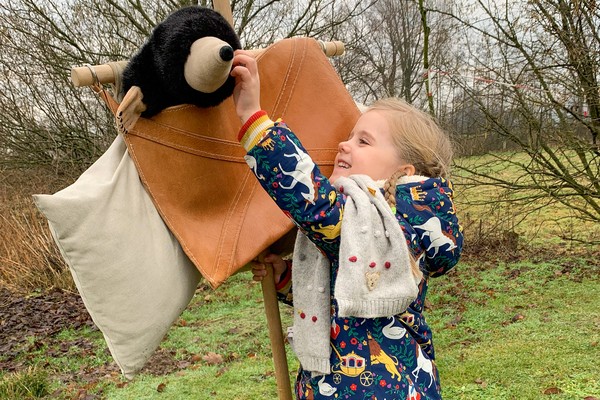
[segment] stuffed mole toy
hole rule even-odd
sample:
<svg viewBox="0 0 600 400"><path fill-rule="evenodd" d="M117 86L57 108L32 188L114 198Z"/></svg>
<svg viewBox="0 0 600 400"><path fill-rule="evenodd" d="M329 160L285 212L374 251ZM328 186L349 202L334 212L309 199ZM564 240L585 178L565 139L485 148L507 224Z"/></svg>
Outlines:
<svg viewBox="0 0 600 400"><path fill-rule="evenodd" d="M126 132L134 126L139 117L149 118L168 107L181 104L191 104L201 107L215 107L232 94L235 82L230 73L234 50L241 49L239 39L233 29L221 14L211 9L197 6L190 6L179 9L168 16L165 20L155 27L143 47L131 58L124 71L122 79L124 96L117 112L117 125L121 131Z"/></svg>

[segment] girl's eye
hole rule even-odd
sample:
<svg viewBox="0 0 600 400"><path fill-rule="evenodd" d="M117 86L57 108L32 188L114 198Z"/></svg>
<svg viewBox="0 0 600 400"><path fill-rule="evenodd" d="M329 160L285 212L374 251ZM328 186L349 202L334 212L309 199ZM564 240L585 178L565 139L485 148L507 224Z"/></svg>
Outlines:
<svg viewBox="0 0 600 400"><path fill-rule="evenodd" d="M359 138L359 143L362 144L367 144L367 145L369 144L368 141L362 138L360 140Z"/></svg>

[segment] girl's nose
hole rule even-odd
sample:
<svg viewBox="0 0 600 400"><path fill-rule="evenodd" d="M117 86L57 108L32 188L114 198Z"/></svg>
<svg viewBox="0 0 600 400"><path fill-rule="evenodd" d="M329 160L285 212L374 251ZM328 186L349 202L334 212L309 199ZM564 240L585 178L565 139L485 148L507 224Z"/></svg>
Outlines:
<svg viewBox="0 0 600 400"><path fill-rule="evenodd" d="M348 143L347 141L343 141L339 143L338 148L338 152L342 152L347 153L348 151Z"/></svg>

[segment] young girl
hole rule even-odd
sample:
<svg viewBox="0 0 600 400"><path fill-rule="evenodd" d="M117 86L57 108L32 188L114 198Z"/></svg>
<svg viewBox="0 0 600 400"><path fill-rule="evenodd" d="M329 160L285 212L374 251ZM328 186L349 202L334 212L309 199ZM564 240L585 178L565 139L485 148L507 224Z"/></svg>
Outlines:
<svg viewBox="0 0 600 400"><path fill-rule="evenodd" d="M242 51L237 51L231 75L237 79L234 97L237 112L243 123L239 138L248 153L246 157L262 186L299 228L293 263L283 261L278 255L268 254L264 261L273 264L278 291L289 292L292 275L294 291L294 328L292 344L301 364L295 387L297 399L441 399L438 373L435 363L431 332L422 314L429 277L441 276L457 263L462 247L462 236L452 201L452 184L445 179L452 156L449 140L428 115L396 99L376 101L360 118L346 141L340 143L331 178L323 176L293 133L282 122L272 122L260 107L258 70L254 58ZM255 265L254 280L260 280L265 274L264 266Z"/></svg>

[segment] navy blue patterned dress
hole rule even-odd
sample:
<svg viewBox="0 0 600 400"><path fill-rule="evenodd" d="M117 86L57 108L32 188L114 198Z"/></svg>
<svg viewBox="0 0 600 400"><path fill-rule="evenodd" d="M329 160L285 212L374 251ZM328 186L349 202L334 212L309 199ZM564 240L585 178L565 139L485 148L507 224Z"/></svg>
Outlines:
<svg viewBox="0 0 600 400"><path fill-rule="evenodd" d="M456 217L452 197L452 184L443 178L426 178L421 181L397 185L395 215L403 230L409 248L418 261L424 275L417 298L403 314L374 319L354 318L338 318L337 305L333 297L331 305L331 374L314 378L300 367L295 387L296 397L300 399L441 399L438 373L434 360L434 350L431 332L422 313L429 277L441 276L457 263L462 247L462 233ZM295 155L306 156L304 148L292 132L282 123L276 123L265 131L262 139L248 152L247 159L260 183L277 204L331 261L331 294L334 288L339 262L339 224L346 197L337 191L314 163L304 161L300 163Z"/></svg>

